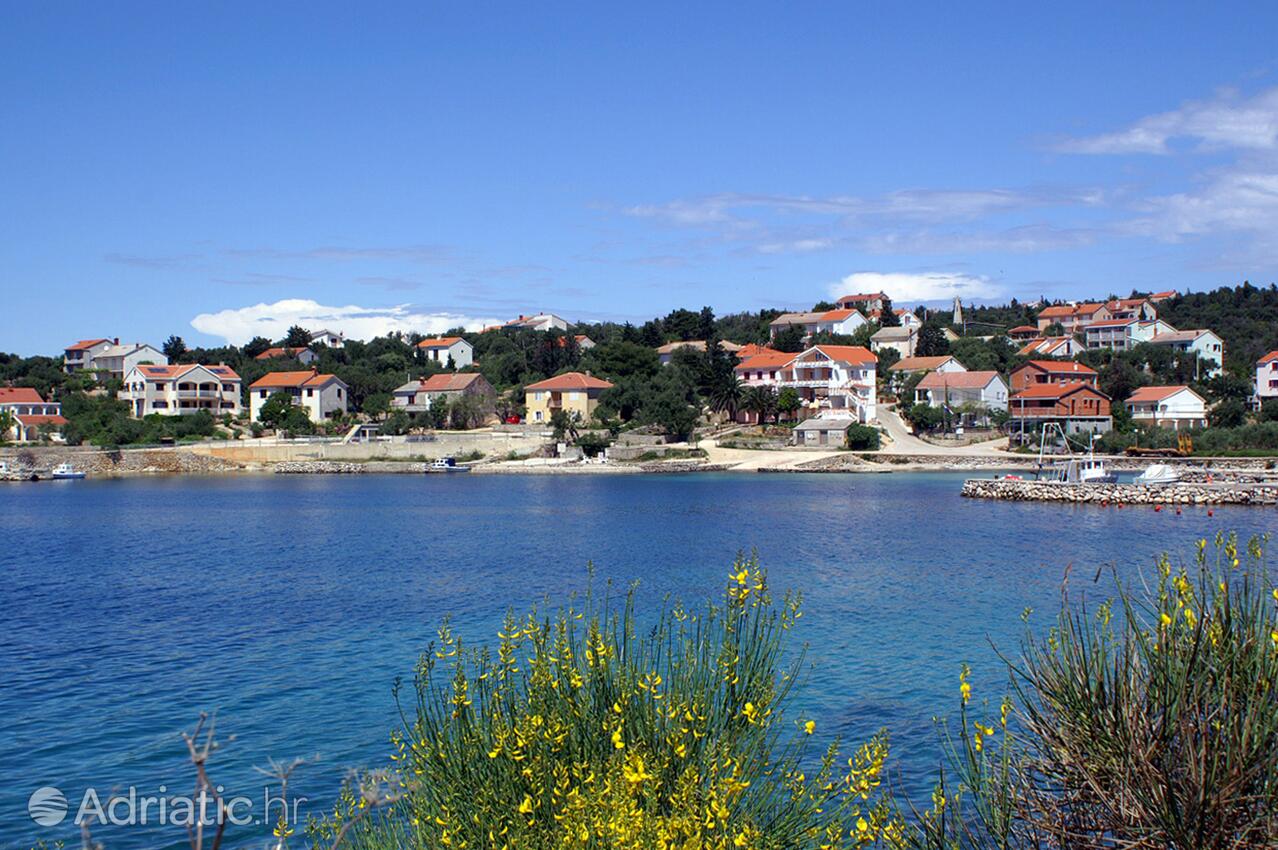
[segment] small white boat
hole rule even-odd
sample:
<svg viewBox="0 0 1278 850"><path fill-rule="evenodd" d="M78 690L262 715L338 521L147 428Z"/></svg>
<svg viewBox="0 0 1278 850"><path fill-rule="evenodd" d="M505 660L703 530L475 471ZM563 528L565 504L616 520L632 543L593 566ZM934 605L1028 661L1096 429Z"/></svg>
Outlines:
<svg viewBox="0 0 1278 850"><path fill-rule="evenodd" d="M51 472L51 478L56 479L64 480L71 479L82 479L86 477L86 473L76 470L70 463L61 463L53 468Z"/></svg>
<svg viewBox="0 0 1278 850"><path fill-rule="evenodd" d="M457 465L455 458L450 456L437 459L428 467L428 472L466 473L470 471L469 467Z"/></svg>
<svg viewBox="0 0 1278 850"><path fill-rule="evenodd" d="M1089 450L1087 456L1075 457L1071 455L1047 468L1045 462L1048 455L1047 441L1050 434L1059 434L1062 443L1068 452L1068 439L1063 429L1059 425L1055 424L1049 427L1045 427L1041 436L1038 463L1038 480L1044 480L1083 484L1104 484L1117 483L1117 473L1109 470L1103 458L1097 458L1094 454L1094 434L1089 437Z"/></svg>
<svg viewBox="0 0 1278 850"><path fill-rule="evenodd" d="M1169 464L1152 464L1134 479L1134 483L1144 485L1166 485L1178 483L1181 479L1180 473Z"/></svg>

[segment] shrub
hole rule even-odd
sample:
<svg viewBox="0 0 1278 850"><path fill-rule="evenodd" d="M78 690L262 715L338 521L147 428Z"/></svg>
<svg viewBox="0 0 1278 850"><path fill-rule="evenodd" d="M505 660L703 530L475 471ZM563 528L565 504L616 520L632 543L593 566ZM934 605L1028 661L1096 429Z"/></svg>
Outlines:
<svg viewBox="0 0 1278 850"><path fill-rule="evenodd" d="M854 450L878 450L880 446L880 432L875 427L854 423L848 427L846 438L846 448Z"/></svg>
<svg viewBox="0 0 1278 850"><path fill-rule="evenodd" d="M855 845L898 836L902 828L878 791L888 746L879 736L846 757L836 743L809 760L815 724L784 713L802 659L782 669L784 639L799 613L797 598L775 604L758 563L737 561L723 604L692 613L677 604L664 610L650 629L636 621L633 592L623 603L592 597L550 615L534 609L521 619L508 613L495 651L467 649L446 624L417 669L414 705L402 706L406 726L392 736L403 785L393 813L379 820L360 820L358 798L350 791L335 817L316 829L316 839L325 840L347 827L348 840L357 847L657 848L809 848Z"/></svg>

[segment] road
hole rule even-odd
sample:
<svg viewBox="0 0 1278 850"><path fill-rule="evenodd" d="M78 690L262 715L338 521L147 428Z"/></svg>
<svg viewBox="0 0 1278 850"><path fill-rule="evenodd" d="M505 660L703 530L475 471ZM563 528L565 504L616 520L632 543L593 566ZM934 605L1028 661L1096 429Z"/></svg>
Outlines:
<svg viewBox="0 0 1278 850"><path fill-rule="evenodd" d="M963 446L941 446L926 442L913 435L910 428L899 416L893 406L878 404L877 409L878 421L892 441L885 444L879 453L886 454L975 456L1006 456L1007 437Z"/></svg>

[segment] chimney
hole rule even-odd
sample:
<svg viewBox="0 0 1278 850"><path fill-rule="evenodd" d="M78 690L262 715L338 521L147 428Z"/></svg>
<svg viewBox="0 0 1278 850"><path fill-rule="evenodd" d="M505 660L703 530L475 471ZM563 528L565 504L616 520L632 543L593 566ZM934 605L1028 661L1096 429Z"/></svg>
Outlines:
<svg viewBox="0 0 1278 850"><path fill-rule="evenodd" d="M119 345L120 343L120 339L119 337L115 337L114 339L113 337L113 344L115 345Z"/></svg>

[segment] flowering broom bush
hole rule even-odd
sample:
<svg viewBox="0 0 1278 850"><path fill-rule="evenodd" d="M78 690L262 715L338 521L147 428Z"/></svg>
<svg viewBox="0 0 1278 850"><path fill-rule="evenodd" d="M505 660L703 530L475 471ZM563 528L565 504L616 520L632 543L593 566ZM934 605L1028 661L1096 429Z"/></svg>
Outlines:
<svg viewBox="0 0 1278 850"><path fill-rule="evenodd" d="M947 735L950 775L937 784L931 808L910 819L903 842L909 847L943 848L1149 848L1185 850L1278 847L1278 595L1264 567L1262 540L1254 539L1240 552L1236 538L1220 534L1213 546L1201 539L1192 566L1177 568L1164 556L1152 576L1134 589L1119 585L1115 597L1091 612L1066 600L1055 627L1042 638L1027 636L1018 661L1010 662L1014 699L1004 699L997 711L972 705L966 669L961 672L958 734Z"/></svg>
<svg viewBox="0 0 1278 850"><path fill-rule="evenodd" d="M722 603L697 612L673 604L648 628L635 620L633 589L617 609L588 595L581 606L505 617L495 650L467 648L446 625L417 669L414 705L401 706L405 726L392 737L399 777L393 805L373 818L360 811L365 799L349 792L332 817L313 829L318 844L342 837L346 846L424 848L848 848L895 842L903 828L879 789L889 746L883 733L846 755L835 741L821 752L809 752L817 724L784 712L802 663L782 661L786 634L802 614L797 596L775 603L757 561L737 559Z"/></svg>

